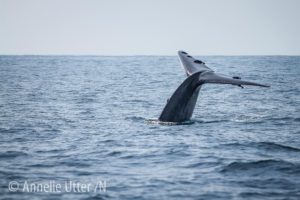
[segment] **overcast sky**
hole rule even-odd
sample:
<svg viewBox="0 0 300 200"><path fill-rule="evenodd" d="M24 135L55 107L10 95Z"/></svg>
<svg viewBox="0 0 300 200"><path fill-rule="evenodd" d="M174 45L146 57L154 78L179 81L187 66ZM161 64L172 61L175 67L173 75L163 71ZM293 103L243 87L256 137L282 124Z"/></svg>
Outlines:
<svg viewBox="0 0 300 200"><path fill-rule="evenodd" d="M147 0L17 0L0 0L0 54L79 54L108 55L176 55L177 50L183 49L195 55L300 55L300 0Z"/></svg>

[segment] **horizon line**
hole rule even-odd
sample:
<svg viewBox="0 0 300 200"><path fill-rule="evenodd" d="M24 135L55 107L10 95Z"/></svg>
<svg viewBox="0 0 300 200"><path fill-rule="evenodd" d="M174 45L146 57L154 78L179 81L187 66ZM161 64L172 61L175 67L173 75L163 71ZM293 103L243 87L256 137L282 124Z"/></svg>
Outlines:
<svg viewBox="0 0 300 200"><path fill-rule="evenodd" d="M150 56L148 57L155 56L167 56L171 57L173 56L177 56L177 53L173 54L0 54L0 56L75 56L95 56L112 57L127 57L146 56ZM300 56L300 54L201 54L194 54L194 56Z"/></svg>

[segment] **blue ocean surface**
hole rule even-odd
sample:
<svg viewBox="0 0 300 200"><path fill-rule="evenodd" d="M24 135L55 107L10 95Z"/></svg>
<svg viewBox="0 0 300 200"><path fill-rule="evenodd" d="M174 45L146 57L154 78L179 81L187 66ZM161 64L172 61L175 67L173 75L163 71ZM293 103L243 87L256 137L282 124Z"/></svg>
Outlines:
<svg viewBox="0 0 300 200"><path fill-rule="evenodd" d="M171 199L300 199L300 57L294 56L196 56L217 72L229 76L239 76L243 79L271 85L270 88L250 87L241 88L230 85L219 85L207 84L202 87L191 122L180 125L163 125L156 122L169 97L186 77L177 56L0 56L0 198L17 199ZM66 191L65 184L71 182L80 185L89 184L92 188L88 191L75 187ZM38 191L34 190L36 184L45 185L62 185L61 189L49 191L44 188Z"/></svg>

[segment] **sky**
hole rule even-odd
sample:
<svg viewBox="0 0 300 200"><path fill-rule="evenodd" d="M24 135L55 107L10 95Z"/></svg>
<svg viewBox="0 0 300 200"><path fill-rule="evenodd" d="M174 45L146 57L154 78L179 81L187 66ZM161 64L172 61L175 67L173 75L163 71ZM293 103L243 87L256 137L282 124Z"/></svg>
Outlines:
<svg viewBox="0 0 300 200"><path fill-rule="evenodd" d="M184 50L195 55L300 55L300 0L6 0L5 0L0 0L0 54L35 55L125 55L176 55L178 50Z"/></svg>

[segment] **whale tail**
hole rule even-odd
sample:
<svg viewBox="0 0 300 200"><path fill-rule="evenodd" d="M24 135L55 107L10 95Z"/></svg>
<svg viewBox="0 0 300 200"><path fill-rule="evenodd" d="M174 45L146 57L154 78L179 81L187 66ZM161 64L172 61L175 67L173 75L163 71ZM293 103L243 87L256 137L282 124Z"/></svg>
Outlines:
<svg viewBox="0 0 300 200"><path fill-rule="evenodd" d="M160 121L167 122L182 122L186 121L190 119L192 115L197 101L198 95L202 85L207 83L220 84L229 84L238 86L243 88L243 85L257 86L264 87L270 87L270 86L248 81L244 81L239 77L234 77L230 78L219 75L214 72L214 71L207 67L205 63L199 60L194 59L194 58L183 51L179 51L178 53L180 61L184 68L187 76L188 76L180 86L176 90L168 101L163 110L159 118Z"/></svg>
<svg viewBox="0 0 300 200"><path fill-rule="evenodd" d="M160 121L169 122L181 122L186 121L190 119L193 113L197 100L199 92L203 84L211 83L218 84L228 84L235 85L241 87L244 85L256 86L265 87L271 87L266 85L256 83L248 81L243 81L236 78L238 77L230 78L224 77L216 74L212 71L205 72L197 72L186 78L183 83L179 86L173 94L170 99L168 99L167 103L159 118Z"/></svg>

